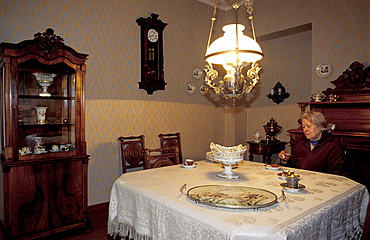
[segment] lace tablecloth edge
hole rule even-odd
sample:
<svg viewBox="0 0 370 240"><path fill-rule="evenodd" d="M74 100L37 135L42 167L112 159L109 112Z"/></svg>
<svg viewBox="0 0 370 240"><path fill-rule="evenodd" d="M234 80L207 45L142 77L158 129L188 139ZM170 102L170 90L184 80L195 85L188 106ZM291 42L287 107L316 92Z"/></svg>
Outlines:
<svg viewBox="0 0 370 240"><path fill-rule="evenodd" d="M142 240L152 240L152 238L150 236L144 235L141 234L136 232L135 228L126 223L118 222L117 218L116 218L111 221L108 221L108 228L107 230L109 235L112 236L116 237L117 236L123 239L127 236L129 236L129 239Z"/></svg>

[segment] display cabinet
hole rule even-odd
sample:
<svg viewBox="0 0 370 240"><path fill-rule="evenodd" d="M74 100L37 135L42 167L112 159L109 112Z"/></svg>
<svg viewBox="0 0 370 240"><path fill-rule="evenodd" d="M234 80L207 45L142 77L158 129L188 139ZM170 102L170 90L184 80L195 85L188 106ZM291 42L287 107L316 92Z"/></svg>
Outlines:
<svg viewBox="0 0 370 240"><path fill-rule="evenodd" d="M84 228L88 232L91 228L87 212L87 174L89 157L86 153L84 104L85 98L84 88L87 54L79 53L63 43L63 38L54 34L54 29L48 29L43 33L35 33L33 40L25 40L19 43L0 43L1 99L2 124L0 129L1 157L1 224L2 234L5 239L31 239L79 227Z"/></svg>

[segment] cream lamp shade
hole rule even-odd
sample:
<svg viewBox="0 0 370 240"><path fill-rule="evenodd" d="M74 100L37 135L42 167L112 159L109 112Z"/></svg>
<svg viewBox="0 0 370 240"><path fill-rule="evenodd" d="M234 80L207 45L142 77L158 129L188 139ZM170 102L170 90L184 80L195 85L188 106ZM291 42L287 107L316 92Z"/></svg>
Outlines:
<svg viewBox="0 0 370 240"><path fill-rule="evenodd" d="M215 40L209 47L206 52L205 61L214 64L221 64L232 63L233 65L237 65L243 62L251 63L252 62L257 62L263 58L263 54L261 48L257 42L253 39L243 34L245 26L241 24L227 24L222 29L224 32L223 36ZM235 62L239 59L239 63ZM239 47L239 49L236 48Z"/></svg>

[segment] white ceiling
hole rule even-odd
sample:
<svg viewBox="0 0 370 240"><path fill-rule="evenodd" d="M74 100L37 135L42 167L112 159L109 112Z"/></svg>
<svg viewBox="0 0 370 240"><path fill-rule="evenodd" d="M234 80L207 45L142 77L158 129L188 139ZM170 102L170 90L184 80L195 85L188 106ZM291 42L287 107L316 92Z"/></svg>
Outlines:
<svg viewBox="0 0 370 240"><path fill-rule="evenodd" d="M219 0L218 7L218 8L222 10L227 11L231 9L232 9L232 4L235 3L235 0ZM196 0L203 3L204 3L213 7L215 4L215 0ZM238 3L242 5L243 4L244 4L246 0L238 0Z"/></svg>

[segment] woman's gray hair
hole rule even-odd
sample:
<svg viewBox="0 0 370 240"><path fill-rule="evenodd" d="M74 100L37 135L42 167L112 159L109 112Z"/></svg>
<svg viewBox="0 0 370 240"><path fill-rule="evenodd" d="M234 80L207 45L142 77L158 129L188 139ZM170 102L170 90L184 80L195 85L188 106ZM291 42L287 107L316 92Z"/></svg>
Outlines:
<svg viewBox="0 0 370 240"><path fill-rule="evenodd" d="M324 115L320 112L315 111L311 111L303 114L300 118L301 120L305 119L317 126L320 127L322 127L324 131L330 132L335 129L335 125L331 123L327 123L327 121Z"/></svg>

